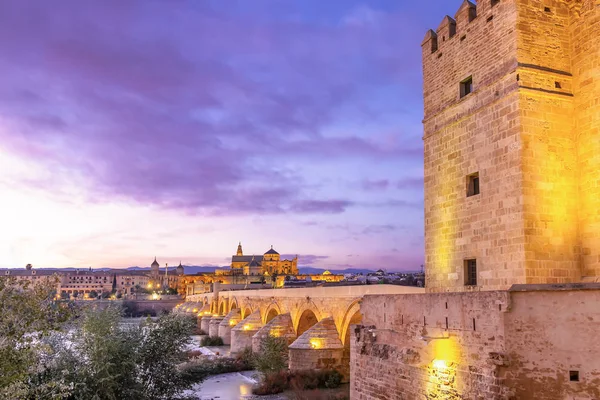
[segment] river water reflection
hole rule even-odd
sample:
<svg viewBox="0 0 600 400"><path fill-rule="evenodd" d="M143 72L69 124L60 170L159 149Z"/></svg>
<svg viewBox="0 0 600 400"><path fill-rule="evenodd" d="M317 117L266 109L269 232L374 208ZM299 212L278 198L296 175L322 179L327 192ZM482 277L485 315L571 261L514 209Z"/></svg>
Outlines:
<svg viewBox="0 0 600 400"><path fill-rule="evenodd" d="M281 400L287 399L285 397L277 396L266 396L257 397L252 395L252 388L256 381L256 371L247 371L217 375L209 378L194 389L194 393L199 400L228 400L251 399L260 398L258 399Z"/></svg>

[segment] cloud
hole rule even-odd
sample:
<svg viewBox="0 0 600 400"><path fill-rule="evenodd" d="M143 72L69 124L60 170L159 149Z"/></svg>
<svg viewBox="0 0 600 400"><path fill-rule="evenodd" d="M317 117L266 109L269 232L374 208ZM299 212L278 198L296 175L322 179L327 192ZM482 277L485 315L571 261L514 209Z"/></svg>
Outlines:
<svg viewBox="0 0 600 400"><path fill-rule="evenodd" d="M389 224L385 224L387 225L371 225L364 228L362 232L365 235L369 235L387 233L391 232L396 230L398 228L396 226Z"/></svg>
<svg viewBox="0 0 600 400"><path fill-rule="evenodd" d="M362 186L365 190L369 191L374 190L384 190L388 188L390 183L387 179L383 179L381 180L366 180L362 182Z"/></svg>
<svg viewBox="0 0 600 400"><path fill-rule="evenodd" d="M296 213L328 213L333 214L340 213L344 212L346 208L352 205L352 202L344 200L307 200L305 201L300 201L292 205L291 210Z"/></svg>
<svg viewBox="0 0 600 400"><path fill-rule="evenodd" d="M399 189L407 189L411 190L414 189L418 189L423 190L424 185L424 181L423 177L418 177L414 178L405 178L400 180L396 183L396 187Z"/></svg>
<svg viewBox="0 0 600 400"><path fill-rule="evenodd" d="M38 2L0 3L0 47L4 55L0 63L0 110L9 129L0 130L0 140L5 149L53 172L47 178L30 184L40 190L58 192L71 185L85 193L92 202L120 200L209 215L297 213L302 214L339 214L355 204L345 195L329 196L307 189L316 178L286 168L287 161L318 163L331 160L420 160L422 148L389 143L384 133L364 138L360 128L339 127L351 116L358 121L374 121L382 116L375 103L370 103L371 88L400 84L398 71L413 65L397 50L400 22L406 17L388 14L365 7L350 10L342 24L324 25L296 19L282 24L276 14L273 18L251 18L217 3L128 2L108 1L96 5L67 0L58 3ZM298 12L281 6L277 12ZM384 180L372 184L383 190ZM333 127L340 135L329 134Z"/></svg>

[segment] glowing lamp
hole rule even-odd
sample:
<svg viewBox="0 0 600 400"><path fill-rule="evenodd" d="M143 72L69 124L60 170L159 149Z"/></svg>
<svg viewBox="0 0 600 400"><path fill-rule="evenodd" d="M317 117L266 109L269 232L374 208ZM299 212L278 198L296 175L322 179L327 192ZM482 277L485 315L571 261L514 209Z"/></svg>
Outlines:
<svg viewBox="0 0 600 400"><path fill-rule="evenodd" d="M312 339L311 338L310 343L311 348L316 349L318 349L322 347L321 342L319 339Z"/></svg>
<svg viewBox="0 0 600 400"><path fill-rule="evenodd" d="M194 313L197 313L198 311L197 307L196 309L195 307L193 310Z"/></svg>
<svg viewBox="0 0 600 400"><path fill-rule="evenodd" d="M159 299L158 298L158 294L157 293L153 293L152 295L152 299L155 300Z"/></svg>
<svg viewBox="0 0 600 400"><path fill-rule="evenodd" d="M230 326L234 326L236 323L236 321L234 320L229 320L229 324Z"/></svg>
<svg viewBox="0 0 600 400"><path fill-rule="evenodd" d="M435 359L437 360L433 360L432 364L435 369L442 370L447 368L448 366L445 360L439 360Z"/></svg>
<svg viewBox="0 0 600 400"><path fill-rule="evenodd" d="M248 324L244 324L242 328L242 329L246 331L250 329L250 325Z"/></svg>
<svg viewBox="0 0 600 400"><path fill-rule="evenodd" d="M275 337L276 337L276 338L281 336L281 334L279 330L280 329L271 329L269 333L270 336Z"/></svg>

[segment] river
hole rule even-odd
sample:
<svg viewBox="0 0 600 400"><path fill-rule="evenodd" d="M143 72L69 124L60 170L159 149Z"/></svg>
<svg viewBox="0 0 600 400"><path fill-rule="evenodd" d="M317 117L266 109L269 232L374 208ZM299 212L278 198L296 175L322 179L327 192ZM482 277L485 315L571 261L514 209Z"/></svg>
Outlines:
<svg viewBox="0 0 600 400"><path fill-rule="evenodd" d="M273 400L288 400L283 395L269 396L256 396L252 395L252 387L257 381L255 377L257 371L247 371L243 372L239 372L223 374L210 377L200 384L196 385L192 391L186 393L196 395L198 400L246 400L250 399Z"/></svg>

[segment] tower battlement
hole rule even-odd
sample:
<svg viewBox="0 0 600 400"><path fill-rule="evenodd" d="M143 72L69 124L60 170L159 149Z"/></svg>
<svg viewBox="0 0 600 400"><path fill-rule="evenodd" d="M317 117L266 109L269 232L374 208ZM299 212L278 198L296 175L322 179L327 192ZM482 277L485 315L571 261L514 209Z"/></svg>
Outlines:
<svg viewBox="0 0 600 400"><path fill-rule="evenodd" d="M435 31L428 30L422 43L424 87L425 221L427 282L430 290L463 290L504 289L515 283L563 283L600 278L600 168L600 43L600 0L481 0L477 4L464 0L453 17L445 16Z"/></svg>

